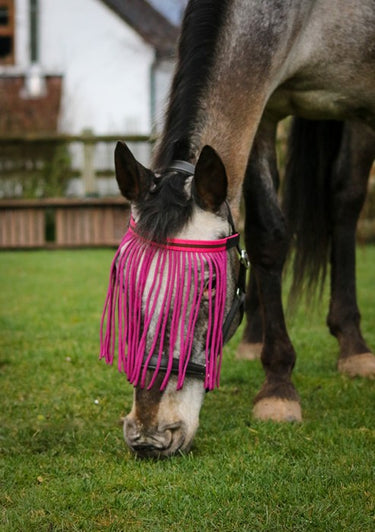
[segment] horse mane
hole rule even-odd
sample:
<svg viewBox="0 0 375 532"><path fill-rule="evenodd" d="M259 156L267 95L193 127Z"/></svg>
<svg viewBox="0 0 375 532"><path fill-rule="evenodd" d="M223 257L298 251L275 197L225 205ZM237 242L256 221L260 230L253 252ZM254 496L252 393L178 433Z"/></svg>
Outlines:
<svg viewBox="0 0 375 532"><path fill-rule="evenodd" d="M161 178L160 184L156 185L155 189L148 194L148 197L137 205L137 210L139 214L139 220L137 224L137 232L146 239L158 243L165 243L167 239L179 232L189 220L192 214L193 206L193 202L192 198L188 196L185 189L186 175L179 174L176 172L172 172Z"/></svg>
<svg viewBox="0 0 375 532"><path fill-rule="evenodd" d="M190 140L195 128L201 97L209 81L210 70L214 64L216 42L231 0L190 0L185 12L178 49L178 59L170 93L164 129L155 154L153 167L161 171L166 170L174 159L189 161L194 160L194 149ZM137 230L142 236L155 242L162 243L182 229L192 216L193 200L186 195L185 186L186 176L174 172L163 176L160 183L137 208L139 215Z"/></svg>
<svg viewBox="0 0 375 532"><path fill-rule="evenodd" d="M218 36L231 0L190 0L185 12L178 49L178 60L169 98L169 104L166 116L164 131L154 158L154 168L165 169L174 158L189 161L194 160L194 148L191 144L190 139L195 128L201 97L208 83L210 71L213 65L215 57L215 50Z"/></svg>

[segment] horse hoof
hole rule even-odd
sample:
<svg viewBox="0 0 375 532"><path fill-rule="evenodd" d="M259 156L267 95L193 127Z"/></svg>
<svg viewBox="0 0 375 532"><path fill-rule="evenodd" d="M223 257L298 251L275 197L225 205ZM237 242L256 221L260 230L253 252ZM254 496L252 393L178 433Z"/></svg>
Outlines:
<svg viewBox="0 0 375 532"><path fill-rule="evenodd" d="M302 422L302 414L300 405L298 401L272 397L270 398L265 398L260 400L254 405L253 412L254 417L259 420L269 420L279 422Z"/></svg>
<svg viewBox="0 0 375 532"><path fill-rule="evenodd" d="M364 354L355 355L340 359L339 358L337 366L339 372L350 377L363 377L373 379L375 378L375 356L371 353L362 353Z"/></svg>
<svg viewBox="0 0 375 532"><path fill-rule="evenodd" d="M241 342L238 347L236 354L236 360L256 360L260 359L263 343L253 343Z"/></svg>

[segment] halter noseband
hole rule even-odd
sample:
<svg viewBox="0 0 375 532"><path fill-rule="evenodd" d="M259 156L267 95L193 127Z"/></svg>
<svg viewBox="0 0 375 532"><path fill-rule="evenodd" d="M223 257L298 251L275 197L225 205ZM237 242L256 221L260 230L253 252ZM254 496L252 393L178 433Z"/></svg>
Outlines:
<svg viewBox="0 0 375 532"><path fill-rule="evenodd" d="M250 264L246 250L241 248L239 234L236 230L230 207L227 201L225 201L228 210L227 217L232 233L227 239L226 248L227 251L236 246L240 265L234 297L231 307L224 320L222 328L224 345L229 339L229 333L233 322L237 314L240 313L240 318L238 326L241 324L244 314L245 309L246 287L246 273L249 268ZM195 170L195 166L188 162L181 160L175 160L168 166L167 171L172 171L182 173L190 176L194 175ZM204 379L206 374L206 365L189 361L186 372L187 376ZM163 358L161 363L158 364L158 356L154 354L148 362L148 368L155 370L157 367L162 371L167 369L168 363L167 357ZM171 373L177 374L179 370L179 366L178 359L173 359ZM198 249L202 245L197 241L190 241L189 247ZM147 356L145 356L143 363L145 363Z"/></svg>

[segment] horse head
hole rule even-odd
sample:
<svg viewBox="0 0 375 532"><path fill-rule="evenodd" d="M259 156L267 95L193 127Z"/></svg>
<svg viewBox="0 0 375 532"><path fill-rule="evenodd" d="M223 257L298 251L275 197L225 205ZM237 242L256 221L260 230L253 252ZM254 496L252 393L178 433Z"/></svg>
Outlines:
<svg viewBox="0 0 375 532"><path fill-rule="evenodd" d="M118 348L119 356L119 369L127 374L128 379L134 386L134 399L131 411L124 421L124 437L130 448L140 456L169 456L189 449L199 424L199 414L206 391L218 386L223 343L233 334L240 320L244 288L238 288L240 265L237 254L239 237L235 230L227 201L227 178L224 166L218 154L209 146L202 149L195 168L185 161L173 161L167 168L155 173L141 165L134 157L124 143L118 143L115 153L116 176L121 192L131 203L131 223L112 264L111 284L103 317L102 356L112 363L115 349L115 327L119 328Z"/></svg>

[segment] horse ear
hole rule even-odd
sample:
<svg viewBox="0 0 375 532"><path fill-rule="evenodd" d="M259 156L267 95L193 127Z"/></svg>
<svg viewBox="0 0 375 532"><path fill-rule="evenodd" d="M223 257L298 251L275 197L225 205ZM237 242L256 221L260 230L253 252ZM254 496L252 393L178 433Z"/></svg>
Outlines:
<svg viewBox="0 0 375 532"><path fill-rule="evenodd" d="M118 141L115 150L115 165L116 177L121 193L130 201L137 201L149 187L152 175L151 171L147 169L135 159L125 142Z"/></svg>
<svg viewBox="0 0 375 532"><path fill-rule="evenodd" d="M226 173L224 165L216 151L211 147L206 145L202 150L197 163L194 176L194 183L198 201L204 209L212 212L216 212L225 200L227 196L227 189L228 185Z"/></svg>

